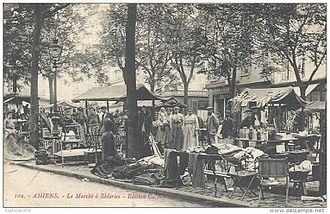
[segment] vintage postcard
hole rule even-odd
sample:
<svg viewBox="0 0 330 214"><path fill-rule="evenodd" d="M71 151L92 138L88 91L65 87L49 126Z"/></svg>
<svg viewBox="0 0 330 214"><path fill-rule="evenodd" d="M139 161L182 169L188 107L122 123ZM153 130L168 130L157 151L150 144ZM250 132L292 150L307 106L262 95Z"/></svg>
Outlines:
<svg viewBox="0 0 330 214"><path fill-rule="evenodd" d="M170 3L81 3L73 2L54 3L4 2L2 6L3 65L3 207L6 212L30 212L23 208L86 207L199 207L266 208L271 212L303 212L324 213L327 206L327 182L326 109L327 3L222 3L218 2Z"/></svg>

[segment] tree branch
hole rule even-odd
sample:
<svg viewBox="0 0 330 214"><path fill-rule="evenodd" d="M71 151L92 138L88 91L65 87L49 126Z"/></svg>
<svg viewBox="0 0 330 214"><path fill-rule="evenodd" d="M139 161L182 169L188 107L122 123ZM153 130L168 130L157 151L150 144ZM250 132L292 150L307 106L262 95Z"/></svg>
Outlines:
<svg viewBox="0 0 330 214"><path fill-rule="evenodd" d="M322 63L322 62L326 55L327 51L326 49L324 53L323 54L323 55L320 60L318 64L313 71L308 81L308 82L312 81L313 78L316 72Z"/></svg>

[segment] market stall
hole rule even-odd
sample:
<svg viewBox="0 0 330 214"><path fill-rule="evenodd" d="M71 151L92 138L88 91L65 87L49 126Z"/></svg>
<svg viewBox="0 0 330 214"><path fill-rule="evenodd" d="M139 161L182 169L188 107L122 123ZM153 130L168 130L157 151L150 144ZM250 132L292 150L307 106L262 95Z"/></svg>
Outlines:
<svg viewBox="0 0 330 214"><path fill-rule="evenodd" d="M305 111L311 108L310 106L323 106L319 104L309 105L295 93L292 87L285 87L281 88L253 89L245 89L236 97L231 100L231 104L232 112L236 113L238 131L234 141L237 146L241 148L256 148L266 153L271 158L286 158L290 167L290 181L303 188L303 194L307 194L303 187L306 182L311 182L316 181L319 176L317 170L311 170L318 166L318 155L320 147L320 141L321 137L320 133L316 133L308 128Z"/></svg>
<svg viewBox="0 0 330 214"><path fill-rule="evenodd" d="M70 122L70 117L66 119L66 114L72 115L72 112L65 111L61 113L62 117L54 117L54 121L51 122L63 128L54 137L52 132L49 137L48 135L43 136L45 142L49 142L45 147L54 157L54 159L59 159L62 164L71 160L84 160L90 163L93 162L97 163L100 159L100 155L102 152L101 139L100 141L101 132L101 128L98 122L93 123L87 122L82 125L75 122ZM88 102L106 101L108 110L109 110L109 101L120 102L125 102L126 96L126 85L112 85L114 86L95 87L73 99L72 102L76 103L81 101L85 102L86 112L87 118L97 117L95 110L93 115L88 110ZM144 101L163 100L150 92L144 85L138 85L136 89L137 95L137 100ZM125 137L122 132L126 130L124 129L120 131L118 129L118 133L115 133L116 144L120 143L120 148L126 148L125 143ZM73 108L77 107L73 104L63 102L58 104L64 107L59 109L62 110L66 108ZM94 159L90 158L94 156Z"/></svg>

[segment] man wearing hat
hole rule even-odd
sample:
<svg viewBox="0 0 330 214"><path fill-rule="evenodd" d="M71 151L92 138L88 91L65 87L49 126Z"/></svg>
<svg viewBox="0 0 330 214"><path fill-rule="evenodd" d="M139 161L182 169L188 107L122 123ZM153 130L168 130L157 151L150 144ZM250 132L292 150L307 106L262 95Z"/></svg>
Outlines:
<svg viewBox="0 0 330 214"><path fill-rule="evenodd" d="M223 124L221 132L223 138L228 138L230 136L234 137L234 123L235 125L234 120L232 117L231 111L227 110L226 111L226 118L223 122Z"/></svg>
<svg viewBox="0 0 330 214"><path fill-rule="evenodd" d="M242 121L240 127L241 128L245 127L248 128L252 126L252 127L256 127L255 126L256 119L252 110L253 109L247 109L245 112L246 116Z"/></svg>
<svg viewBox="0 0 330 214"><path fill-rule="evenodd" d="M215 141L215 135L219 126L219 120L215 114L213 112L213 108L211 107L209 107L207 108L208 112L208 116L206 122L206 127L208 134L208 142L209 144L213 144Z"/></svg>
<svg viewBox="0 0 330 214"><path fill-rule="evenodd" d="M101 127L102 126L104 118L107 112L107 107L106 106L102 106L100 109L100 113L98 114L100 123L101 123Z"/></svg>

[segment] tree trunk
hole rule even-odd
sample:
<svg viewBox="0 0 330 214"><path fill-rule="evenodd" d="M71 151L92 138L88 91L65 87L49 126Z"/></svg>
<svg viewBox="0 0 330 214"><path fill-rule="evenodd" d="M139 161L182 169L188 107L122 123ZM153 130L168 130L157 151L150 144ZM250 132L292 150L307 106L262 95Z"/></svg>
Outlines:
<svg viewBox="0 0 330 214"><path fill-rule="evenodd" d="M150 83L150 91L153 93L155 93L155 83L156 82L152 81ZM152 107L151 112L152 110L151 115L152 113L152 118L154 118L155 112L155 100L152 100Z"/></svg>
<svg viewBox="0 0 330 214"><path fill-rule="evenodd" d="M236 79L237 71L237 67L236 65L233 69L231 80L229 87L230 91L230 98L231 98L235 97L236 87Z"/></svg>
<svg viewBox="0 0 330 214"><path fill-rule="evenodd" d="M187 105L188 105L188 90L189 84L186 82L183 83L184 91L184 104Z"/></svg>
<svg viewBox="0 0 330 214"><path fill-rule="evenodd" d="M300 97L305 100L306 100L306 92L308 85L307 86L302 84L300 86L299 84L300 92Z"/></svg>
<svg viewBox="0 0 330 214"><path fill-rule="evenodd" d="M135 36L136 18L137 4L128 4L128 18L126 26L126 39L125 62L125 72L126 76L125 81L127 89L127 97L126 101L128 113L127 130L127 142L128 146L127 157L134 157L139 158L141 155L141 133L138 132L138 117L137 110L136 79L135 56Z"/></svg>
<svg viewBox="0 0 330 214"><path fill-rule="evenodd" d="M41 17L42 9L40 4L34 4L34 26L33 33L32 56L32 61L31 78L30 83L31 81L31 95L30 106L31 104L30 111L30 121L29 125L30 135L30 143L38 150L39 144L38 122L39 114L38 91L38 74L39 52L40 34L42 23L42 19Z"/></svg>

